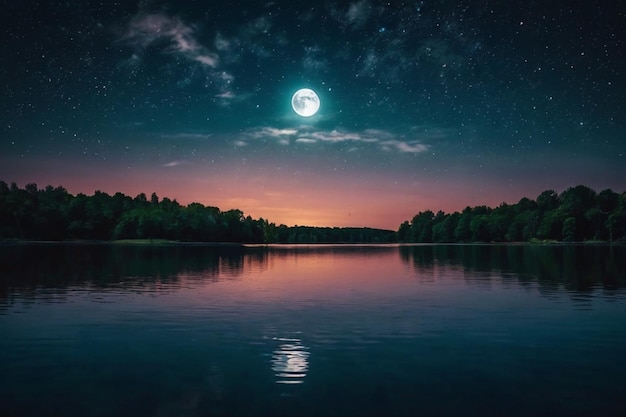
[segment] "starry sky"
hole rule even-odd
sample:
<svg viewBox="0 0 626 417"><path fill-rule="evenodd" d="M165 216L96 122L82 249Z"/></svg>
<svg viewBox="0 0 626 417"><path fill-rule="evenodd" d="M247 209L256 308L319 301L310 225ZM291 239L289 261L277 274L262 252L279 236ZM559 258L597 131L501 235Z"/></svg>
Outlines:
<svg viewBox="0 0 626 417"><path fill-rule="evenodd" d="M600 190L626 191L626 3L617 0L489 1L249 1L144 0L140 1L3 1L1 24L0 181L65 187L70 193L119 192L134 196L142 192L176 199L184 205L195 201L225 210L237 208L254 217L288 225L397 227L421 210L460 211L466 206L514 203L523 197L535 198L544 189L562 190L581 184ZM313 88L321 98L320 112L306 119L291 110L291 97L298 88Z"/></svg>

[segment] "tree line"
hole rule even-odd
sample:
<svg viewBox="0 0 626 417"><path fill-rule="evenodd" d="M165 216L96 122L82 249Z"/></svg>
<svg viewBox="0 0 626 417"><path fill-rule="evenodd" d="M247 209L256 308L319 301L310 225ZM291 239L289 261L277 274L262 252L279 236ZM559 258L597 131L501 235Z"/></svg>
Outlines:
<svg viewBox="0 0 626 417"><path fill-rule="evenodd" d="M397 234L398 241L415 243L422 242L447 243L458 242L517 242L539 240L569 241L574 242L598 240L609 241L626 241L626 193L618 194L609 189L597 193L589 187L580 185L568 189L559 194L552 190L543 191L535 200L523 198L516 204L501 203L496 209L485 206L466 207L462 212L446 213L440 211L435 214L429 210L420 212L409 221L403 222L399 227Z"/></svg>
<svg viewBox="0 0 626 417"><path fill-rule="evenodd" d="M177 241L204 242L275 243L387 243L396 241L410 243L501 242L517 242L537 240L576 241L602 240L607 241L626 241L626 193L618 194L609 189L597 193L590 188L582 185L570 188L559 194L552 190L543 191L535 200L523 198L516 204L501 203L496 209L485 206L466 207L462 212L447 213L426 210L401 224L397 232L371 228L314 227L277 225L262 218L254 219L237 209L222 211L218 208L197 203L183 205L166 197L161 199L153 192L149 198L142 192L134 198L119 192L112 195L99 191L90 196L80 193L74 196L61 186L40 188L35 184L28 184L23 188L0 181L0 239L48 240L53 241L74 240L164 239Z"/></svg>
<svg viewBox="0 0 626 417"><path fill-rule="evenodd" d="M16 239L52 241L79 240L162 239L193 242L288 243L341 243L386 242L395 241L394 231L365 228L330 228L276 225L262 218L254 219L237 209L222 211L218 208L197 203L182 205L175 200L160 198L153 192L149 198L142 192L134 198L119 192L112 195L99 191L90 196L80 193L74 196L61 186L47 186L41 189L31 182L23 188L0 181L0 239Z"/></svg>

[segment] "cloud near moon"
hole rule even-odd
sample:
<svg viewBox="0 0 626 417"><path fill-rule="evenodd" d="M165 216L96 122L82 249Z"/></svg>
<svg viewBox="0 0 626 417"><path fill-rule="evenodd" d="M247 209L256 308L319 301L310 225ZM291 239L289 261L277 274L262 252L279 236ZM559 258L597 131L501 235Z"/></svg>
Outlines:
<svg viewBox="0 0 626 417"><path fill-rule="evenodd" d="M388 152L392 152L416 154L428 151L431 147L427 142L433 139L440 139L453 134L453 132L437 132L437 135L408 138L405 138L390 131L375 129L368 129L360 131L341 130L337 129L329 130L317 129L305 126L297 128L279 128L268 126L262 126L248 129L238 141L237 146L245 146L261 139L273 139L284 146L293 143L311 144L322 143L336 144L349 143Z"/></svg>

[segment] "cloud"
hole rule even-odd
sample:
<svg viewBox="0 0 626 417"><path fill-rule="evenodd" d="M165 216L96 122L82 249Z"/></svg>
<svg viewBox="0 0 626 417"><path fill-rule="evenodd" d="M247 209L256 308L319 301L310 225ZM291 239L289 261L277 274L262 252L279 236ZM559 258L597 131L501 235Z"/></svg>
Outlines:
<svg viewBox="0 0 626 417"><path fill-rule="evenodd" d="M247 132L247 135L256 138L281 138L293 136L298 133L298 129L282 129L270 127L259 127L251 130Z"/></svg>
<svg viewBox="0 0 626 417"><path fill-rule="evenodd" d="M175 160L170 162L169 162L162 165L162 167L169 168L174 167L191 165L191 162L183 160Z"/></svg>
<svg viewBox="0 0 626 417"><path fill-rule="evenodd" d="M215 46L218 51L229 51L231 48L232 42L226 38L220 33L218 32L215 38L214 42Z"/></svg>
<svg viewBox="0 0 626 417"><path fill-rule="evenodd" d="M161 135L162 138L176 140L209 140L212 136L211 134L191 133L176 133L174 134L165 134Z"/></svg>
<svg viewBox="0 0 626 417"><path fill-rule="evenodd" d="M198 55L192 58L194 59L194 60L210 67L215 68L218 66L219 61L219 57L215 54L205 54L203 55Z"/></svg>
<svg viewBox="0 0 626 417"><path fill-rule="evenodd" d="M296 139L296 143L317 143L317 140L309 138L304 137L300 137Z"/></svg>
<svg viewBox="0 0 626 417"><path fill-rule="evenodd" d="M212 55L199 43L195 37L195 28L182 22L180 19L159 13L155 14L138 14L131 19L127 27L123 37L126 42L137 48L144 49L152 45L159 43L163 45L163 51L167 53L182 54L191 59L196 59ZM206 64L215 67L218 62L209 60Z"/></svg>
<svg viewBox="0 0 626 417"><path fill-rule="evenodd" d="M243 32L245 38L252 38L259 35L268 33L272 27L272 21L267 17L263 16L255 19L245 26Z"/></svg>
<svg viewBox="0 0 626 417"><path fill-rule="evenodd" d="M419 153L427 151L429 148L428 146L416 141L405 142L398 140L389 140L380 142L380 145L383 150L389 151L394 149L400 152L409 153Z"/></svg>
<svg viewBox="0 0 626 417"><path fill-rule="evenodd" d="M364 75L374 77L377 73L377 65L380 59L379 56L375 53L373 49L370 49L362 60L361 67L359 70L359 75Z"/></svg>
<svg viewBox="0 0 626 417"><path fill-rule="evenodd" d="M327 1L326 13L331 16L339 30L352 39L340 47L333 58L345 61L345 65L352 65L352 71L360 77L368 77L399 85L405 83L407 74L414 73L418 68L421 73L438 76L442 82L454 82L458 70L479 61L467 59L472 55L483 54L485 48L474 27L475 20L465 15L470 9L465 8L459 11L460 15L449 19L442 19L436 8L425 7L423 2L408 2L403 5L377 2L369 0L354 0L350 2ZM309 54L304 57L312 63L323 56Z"/></svg>
<svg viewBox="0 0 626 417"><path fill-rule="evenodd" d="M236 97L235 93L229 90L227 90L215 95L215 97L222 99L233 99Z"/></svg>
<svg viewBox="0 0 626 417"><path fill-rule="evenodd" d="M131 59L126 62L124 66L134 70L140 63L142 56L149 47L158 50L163 54L181 57L205 70L199 73L208 78L211 82L220 91L218 95L221 104L237 97L228 89L234 80L234 76L224 69L219 52L222 52L230 48L229 42L218 34L215 41L215 51L199 42L197 34L198 30L196 26L186 23L179 18L161 13L144 13L140 12L129 21L122 36L123 41L135 49Z"/></svg>
<svg viewBox="0 0 626 417"><path fill-rule="evenodd" d="M214 40L214 47L219 53L224 62L232 64L240 62L245 55L252 56L261 59L271 58L276 55L277 48L284 46L288 43L285 33L274 30L273 18L266 16L262 16L253 19L238 27L236 34L228 37L221 32L217 33Z"/></svg>
<svg viewBox="0 0 626 417"><path fill-rule="evenodd" d="M295 143L318 144L322 143L337 144L344 144L348 143L352 145L348 150L354 150L358 145L386 151L393 151L403 153L421 153L426 151L431 147L424 143L422 139L414 138L407 140L391 132L378 129L368 129L361 131L352 131L340 129L324 130L319 130L306 126L295 128L278 128L265 126L250 129L246 131L240 141L247 143L257 140L265 140L272 139L283 145Z"/></svg>
<svg viewBox="0 0 626 417"><path fill-rule="evenodd" d="M352 141L359 142L364 140L363 135L359 133L355 132L351 132L336 130L329 131L317 131L310 133L306 134L310 136L321 141L328 142L339 142Z"/></svg>
<svg viewBox="0 0 626 417"><path fill-rule="evenodd" d="M363 0L358 2L353 3L349 6L348 10L345 15L349 23L356 28L360 28L365 24L368 19L371 9L371 7L368 1Z"/></svg>
<svg viewBox="0 0 626 417"><path fill-rule="evenodd" d="M305 70L312 71L320 71L326 69L328 66L328 61L320 56L322 52L321 48L317 46L306 46L304 49L304 56L302 60L302 66Z"/></svg>
<svg viewBox="0 0 626 417"><path fill-rule="evenodd" d="M177 58L177 63L186 60L188 64L187 73L177 84L187 86L195 79L205 85L211 85L215 90L214 96L218 105L227 107L233 103L247 99L252 94L239 92L234 86L235 78L229 68L240 63L245 54L252 55L260 59L274 56L275 47L288 44L284 34L272 32L273 26L273 18L266 16L257 17L238 27L235 37L228 37L222 32L216 32L212 42L205 44L200 40L208 37L201 30L202 26L192 24L179 17L162 12L152 13L141 11L130 19L120 33L120 41L132 48L132 56L117 65L120 69L134 73L139 71L147 54L159 53ZM320 68L320 60L308 60L311 67Z"/></svg>
<svg viewBox="0 0 626 417"><path fill-rule="evenodd" d="M224 107L229 107L231 104L245 100L252 95L249 93L235 93L232 89L228 89L226 85L219 93L214 96L217 100L217 104Z"/></svg>
<svg viewBox="0 0 626 417"><path fill-rule="evenodd" d="M362 0L351 3L346 9L339 9L335 7L331 7L331 15L345 27L352 29L360 29L365 25L369 18L372 11L372 7L368 0Z"/></svg>

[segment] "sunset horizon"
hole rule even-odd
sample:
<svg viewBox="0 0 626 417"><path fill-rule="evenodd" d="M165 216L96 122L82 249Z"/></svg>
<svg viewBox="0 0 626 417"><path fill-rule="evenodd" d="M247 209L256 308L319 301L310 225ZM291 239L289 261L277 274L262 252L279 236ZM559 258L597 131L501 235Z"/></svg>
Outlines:
<svg viewBox="0 0 626 417"><path fill-rule="evenodd" d="M35 184L40 191L49 186L54 188L61 187L74 196L81 194L91 196L98 192L102 192L112 196L117 193L121 193L133 199L142 193L149 199L153 193L161 200L165 198L175 201L184 206L194 203L199 203L208 207L217 207L220 211L241 210L245 216L250 216L255 219L263 219L276 225L321 227L358 228L371 228L396 231L403 222L410 221L417 214L428 210L436 213L440 211L446 214L459 213L468 207L472 208L484 206L493 209L503 204L508 205L513 205L524 199L535 200L539 194L545 191L553 191L558 195L577 186L588 187L584 184L577 184L564 189L544 188L532 195L511 196L509 200L487 203L480 200L473 202L468 200L446 208L441 205L437 206L435 199L433 205L414 205L414 210L403 207L398 208L398 213L408 213L404 218L388 219L384 216L393 213L393 208L387 207L381 202L377 211L363 213L358 210L346 213L323 206L315 207L313 202L305 200L309 204L302 207L287 207L283 206L271 207L255 206L250 210L247 204L253 199L233 197L222 200L216 199L209 199L203 200L200 193L193 193L166 194L167 187L162 192L157 189L147 189L143 190L141 185L136 186L128 185L109 189L103 187L91 190L88 185L81 188L80 182L73 187L59 184L30 181L22 184L11 181L0 180L9 185L13 183L22 188L28 184ZM619 194L624 194L623 190L607 188L600 189L590 188L597 193L608 189ZM276 199L289 198L276 193L270 196ZM324 215L329 219L326 223Z"/></svg>

